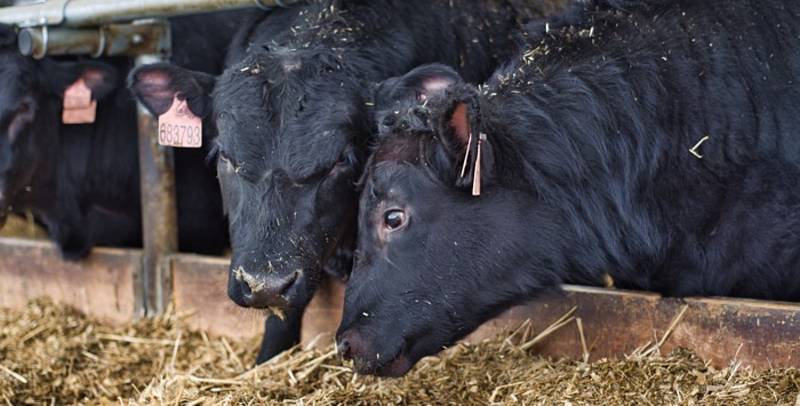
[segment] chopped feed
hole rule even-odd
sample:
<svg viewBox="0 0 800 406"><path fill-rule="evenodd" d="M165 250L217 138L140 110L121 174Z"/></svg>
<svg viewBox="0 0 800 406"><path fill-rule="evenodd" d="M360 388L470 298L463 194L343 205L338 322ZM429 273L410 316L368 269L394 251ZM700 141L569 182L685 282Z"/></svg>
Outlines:
<svg viewBox="0 0 800 406"><path fill-rule="evenodd" d="M535 346L524 352L526 337L542 337L527 330L475 345L459 345L439 357L426 358L404 379L389 380L354 375L350 367L336 356L332 345L322 350L295 349L258 368L251 368L258 341L237 342L185 330L181 317L170 315L117 328L83 316L75 310L36 300L23 311L0 310L0 403L13 404L258 404L271 403L304 404L476 404L509 403L574 405L581 404L699 404L800 405L800 371L792 369L755 371L733 364L730 368L713 369L686 349L663 355L655 348L644 348L624 360L585 362L543 359L535 356Z"/></svg>
<svg viewBox="0 0 800 406"><path fill-rule="evenodd" d="M35 221L31 213L26 213L25 217L13 214L8 216L5 224L0 227L0 237L14 237L32 239L46 239L48 236L46 230Z"/></svg>

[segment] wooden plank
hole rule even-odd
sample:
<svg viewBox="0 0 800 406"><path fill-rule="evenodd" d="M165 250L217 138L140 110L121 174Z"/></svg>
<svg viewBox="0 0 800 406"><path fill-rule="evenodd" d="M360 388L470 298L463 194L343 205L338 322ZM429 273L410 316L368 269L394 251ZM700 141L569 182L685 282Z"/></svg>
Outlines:
<svg viewBox="0 0 800 406"><path fill-rule="evenodd" d="M581 318L591 359L623 357L648 343L657 343L681 311L686 310L661 349L663 353L678 347L690 348L717 367L727 366L734 358L746 365L762 368L773 366L800 367L800 305L736 299L685 299L663 298L656 294L574 286L565 286L563 291L547 294L525 305L513 308L486 324L466 339L475 342L511 330L526 320L531 320L535 335L576 306L575 316ZM227 261L179 255L173 263L175 307L180 311L194 311L193 326L215 333L236 337L253 336L261 333L263 317L260 313L239 309L226 296ZM304 318L303 341L307 344L316 340L319 344L328 345L340 321L343 292L341 285L333 285L321 290L309 307ZM535 351L546 356L580 359L583 353L576 323L571 322L533 347Z"/></svg>
<svg viewBox="0 0 800 406"><path fill-rule="evenodd" d="M177 254L170 257L173 285L172 299L175 310L179 313L187 313L191 315L187 320L192 328L201 329L217 335L223 335L234 338L249 338L261 334L263 330L264 315L259 311L243 309L232 302L227 296L227 284L228 260L224 259L190 255Z"/></svg>
<svg viewBox="0 0 800 406"><path fill-rule="evenodd" d="M191 327L234 338L249 338L262 334L265 315L262 311L244 309L233 303L227 296L227 285L228 259L179 254L171 256L171 264L174 289L173 294L173 302L177 312L190 314L188 320ZM311 342L330 343L341 316L341 305L343 298L343 290L326 287L317 293L307 309L303 322L303 342L307 344Z"/></svg>
<svg viewBox="0 0 800 406"><path fill-rule="evenodd" d="M120 323L131 321L134 315L134 279L141 267L141 255L139 251L101 248L94 249L86 260L78 262L63 261L57 249L50 242L0 238L0 307L23 308L28 301L41 297L49 297L57 302L71 305L84 312L108 321Z"/></svg>
<svg viewBox="0 0 800 406"><path fill-rule="evenodd" d="M723 298L664 298L654 294L596 288L565 286L564 291L547 295L525 305L512 309L496 319L487 323L469 338L473 341L496 335L500 331L514 327L528 318L536 331L541 331L574 307L578 307L575 316L581 318L585 337L592 359L621 357L648 343L657 343L686 306L685 311L661 349L663 353L678 347L690 348L717 368L727 366L735 359L743 364L758 368L779 367L800 367L800 305L794 304ZM534 348L543 355L578 359L582 357L580 337L576 323L571 323L544 340Z"/></svg>
<svg viewBox="0 0 800 406"><path fill-rule="evenodd" d="M333 342L335 333L339 325L341 319L344 299L344 284L337 282L331 282L319 288L307 309L303 319L302 340L303 345L315 344L324 346Z"/></svg>
<svg viewBox="0 0 800 406"><path fill-rule="evenodd" d="M653 294L583 287L566 286L563 292L546 295L528 304L514 308L486 324L468 338L470 342L490 337L530 319L536 334L573 308L577 308L575 316L582 319L586 339L592 359L624 356L642 345L659 341L677 316L686 310L662 348L665 352L677 347L688 347L717 366L727 366L734 357L743 364L758 367L800 367L800 305L795 304L719 298L666 299ZM44 296L75 307L89 314L114 322L128 322L134 318L134 284L142 263L141 251L96 248L87 260L80 262L64 262L54 246L46 242L0 238L0 306L21 308L30 300ZM193 312L190 322L193 327L232 337L251 337L261 334L264 316L261 312L242 309L231 302L225 294L228 260L177 254L170 261L174 281L174 305L178 312ZM303 342L329 343L340 319L343 290L340 284L322 288L309 307L304 319ZM576 323L570 323L534 347L537 352L547 356L579 358L583 355Z"/></svg>

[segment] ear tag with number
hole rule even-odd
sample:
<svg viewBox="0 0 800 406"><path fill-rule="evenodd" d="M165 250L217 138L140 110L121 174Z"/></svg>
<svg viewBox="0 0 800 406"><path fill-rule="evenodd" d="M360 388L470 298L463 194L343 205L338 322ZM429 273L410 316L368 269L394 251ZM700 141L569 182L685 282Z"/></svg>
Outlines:
<svg viewBox="0 0 800 406"><path fill-rule="evenodd" d="M202 146L202 119L191 112L185 99L181 101L176 94L169 110L163 114L159 116L159 144L165 146L169 146L181 148L198 148Z"/></svg>
<svg viewBox="0 0 800 406"><path fill-rule="evenodd" d="M97 101L92 101L92 92L83 79L79 79L65 90L64 97L62 117L63 124L86 124L95 123L96 117Z"/></svg>

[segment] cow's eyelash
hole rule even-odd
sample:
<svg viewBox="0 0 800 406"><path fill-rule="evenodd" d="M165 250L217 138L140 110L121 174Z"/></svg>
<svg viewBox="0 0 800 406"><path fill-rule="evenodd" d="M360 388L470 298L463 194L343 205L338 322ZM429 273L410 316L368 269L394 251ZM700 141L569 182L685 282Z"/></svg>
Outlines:
<svg viewBox="0 0 800 406"><path fill-rule="evenodd" d="M220 155L221 151L221 147L217 142L213 143L206 157L206 164L210 164L216 161Z"/></svg>
<svg viewBox="0 0 800 406"><path fill-rule="evenodd" d="M217 160L221 160L225 162L229 163L234 166L236 166L234 160L229 157L218 143L214 143L206 158L206 162L210 164L216 162Z"/></svg>

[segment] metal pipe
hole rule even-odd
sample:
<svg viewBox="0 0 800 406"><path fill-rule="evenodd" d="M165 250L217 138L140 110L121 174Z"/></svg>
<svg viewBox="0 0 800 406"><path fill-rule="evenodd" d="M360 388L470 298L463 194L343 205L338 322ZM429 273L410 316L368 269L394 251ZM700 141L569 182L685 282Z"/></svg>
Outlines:
<svg viewBox="0 0 800 406"><path fill-rule="evenodd" d="M139 138L139 155L143 242L143 262L141 284L141 292L144 297L144 309L147 317L163 313L171 299L172 281L168 256L178 251L177 226L177 217L173 149L158 144L158 121L140 104L137 109ZM135 59L138 66L164 61L162 55L146 55Z"/></svg>
<svg viewBox="0 0 800 406"><path fill-rule="evenodd" d="M54 27L33 27L21 29L18 35L18 46L21 53L26 56L31 56L36 59L40 59L48 55L52 56L69 55L90 55L94 57L131 56L153 54L165 55L169 47L169 29L165 20L148 20L131 24L112 24L95 29L91 28L81 29Z"/></svg>
<svg viewBox="0 0 800 406"><path fill-rule="evenodd" d="M287 6L297 3L302 0L50 0L45 2L18 6L0 8L0 23L25 27L44 25L63 25L73 27L93 25L155 17L166 17L215 11L226 9L232 9L252 7Z"/></svg>

